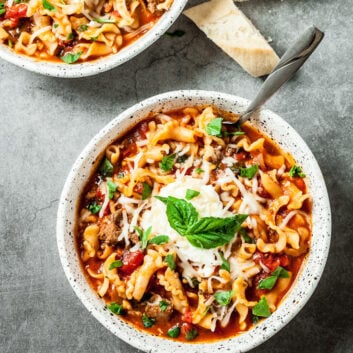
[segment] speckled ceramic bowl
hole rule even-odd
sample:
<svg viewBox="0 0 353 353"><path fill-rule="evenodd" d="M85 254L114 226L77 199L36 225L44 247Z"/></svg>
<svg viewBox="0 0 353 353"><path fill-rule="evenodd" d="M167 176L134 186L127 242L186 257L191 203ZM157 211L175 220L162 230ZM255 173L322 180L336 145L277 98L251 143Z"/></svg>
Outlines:
<svg viewBox="0 0 353 353"><path fill-rule="evenodd" d="M57 240L62 264L70 283L77 295L90 312L108 329L120 338L139 349L153 353L162 352L185 353L244 352L262 343L281 329L301 310L312 294L317 285L325 265L329 249L331 228L331 217L329 201L324 180L319 167L313 155L305 143L295 130L277 115L270 111L265 110L252 119L252 123L270 136L281 145L284 150L290 151L302 167L308 177L310 190L314 201L313 206L313 229L311 250L293 287L277 310L268 318L249 331L233 338L212 343L194 344L176 342L140 332L103 308L105 304L92 290L86 280L81 269L74 239L74 226L76 221L77 201L82 190L91 173L92 166L108 145L121 136L152 111L166 111L186 106L203 105L209 104L214 105L224 110L240 113L248 106L249 100L222 93L202 91L175 91L152 97L136 105L122 113L105 127L92 139L76 161L69 175L61 196L58 213L57 228Z"/></svg>
<svg viewBox="0 0 353 353"><path fill-rule="evenodd" d="M160 19L151 30L134 42L117 53L89 62L73 64L71 65L63 63L55 63L46 61L42 61L23 55L17 54L12 50L6 46L0 44L0 58L30 71L49 76L68 78L75 78L95 75L109 70L122 64L133 58L151 45L165 33L168 29L176 20L186 5L187 0L176 0L171 7Z"/></svg>

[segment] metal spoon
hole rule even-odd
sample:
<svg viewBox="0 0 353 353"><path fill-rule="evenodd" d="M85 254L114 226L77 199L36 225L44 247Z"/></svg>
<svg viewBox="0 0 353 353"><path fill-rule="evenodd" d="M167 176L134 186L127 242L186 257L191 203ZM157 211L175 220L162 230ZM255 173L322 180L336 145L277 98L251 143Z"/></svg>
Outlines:
<svg viewBox="0 0 353 353"><path fill-rule="evenodd" d="M239 120L235 122L231 121L223 121L223 125L235 125L239 126L249 119L251 115L255 112L288 80L293 77L296 72L305 62L314 51L324 37L324 33L314 26L310 26L284 54L277 65L264 82L259 91L255 99L251 103L244 113L240 115Z"/></svg>

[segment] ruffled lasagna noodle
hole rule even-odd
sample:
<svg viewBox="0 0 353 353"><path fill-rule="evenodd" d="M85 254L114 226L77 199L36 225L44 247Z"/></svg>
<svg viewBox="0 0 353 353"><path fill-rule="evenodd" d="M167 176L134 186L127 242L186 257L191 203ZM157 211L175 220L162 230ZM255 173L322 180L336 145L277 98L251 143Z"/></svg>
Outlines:
<svg viewBox="0 0 353 353"><path fill-rule="evenodd" d="M219 111L213 107L188 107L176 111L150 115L125 136L108 147L100 164L81 196L77 231L78 247L84 270L92 286L105 301L108 309L133 325L154 334L178 340L210 341L230 337L250 329L257 322L269 316L275 311L292 284L309 249L311 233L311 200L301 168L295 164L293 157L248 123L236 129L221 127L222 119L237 119L235 115Z"/></svg>
<svg viewBox="0 0 353 353"><path fill-rule="evenodd" d="M76 62L91 60L116 53L151 29L161 16L171 7L173 0L4 0L0 0L0 42L8 46L18 53L44 60L50 60L63 61L70 64Z"/></svg>

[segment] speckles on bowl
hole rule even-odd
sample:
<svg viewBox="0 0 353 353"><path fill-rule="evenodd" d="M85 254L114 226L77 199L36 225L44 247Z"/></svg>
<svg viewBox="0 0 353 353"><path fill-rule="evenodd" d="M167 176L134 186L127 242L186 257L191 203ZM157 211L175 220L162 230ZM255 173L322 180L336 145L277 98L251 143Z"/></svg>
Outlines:
<svg viewBox="0 0 353 353"><path fill-rule="evenodd" d="M153 97L139 103L123 112L98 133L85 148L75 163L66 181L59 204L57 224L57 239L60 255L64 270L74 291L88 309L103 325L120 338L139 349L153 353L163 352L184 353L213 353L217 351L237 353L244 352L257 346L269 338L283 327L300 311L312 294L324 269L330 244L331 222L330 206L325 184L319 167L313 155L305 143L289 124L272 112L265 110L252 118L252 122L256 127L269 135L281 145L283 149L290 151L299 164L303 166L306 174L313 199L313 229L311 250L303 268L296 281L295 286L286 297L276 312L270 317L248 332L230 339L213 343L203 344L191 344L176 342L140 332L107 311L102 301L90 288L81 270L73 238L76 213L74 207L91 169L104 149L113 141L122 135L152 112L156 112L172 110L187 106L197 105L202 106L209 104L214 105L225 111L239 113L245 110L250 101L245 99L223 93L203 91L176 91Z"/></svg>

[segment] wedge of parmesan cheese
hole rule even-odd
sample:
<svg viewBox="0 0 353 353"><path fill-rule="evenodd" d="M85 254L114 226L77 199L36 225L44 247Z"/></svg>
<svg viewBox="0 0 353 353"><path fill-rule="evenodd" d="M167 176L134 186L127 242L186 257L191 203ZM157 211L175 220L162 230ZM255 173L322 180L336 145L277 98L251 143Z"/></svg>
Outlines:
<svg viewBox="0 0 353 353"><path fill-rule="evenodd" d="M278 57L274 51L268 43L247 17L235 6L232 0L211 0L184 11L184 14L194 22L210 39L235 60L250 74L255 77L259 77L270 73L279 61Z"/></svg>

